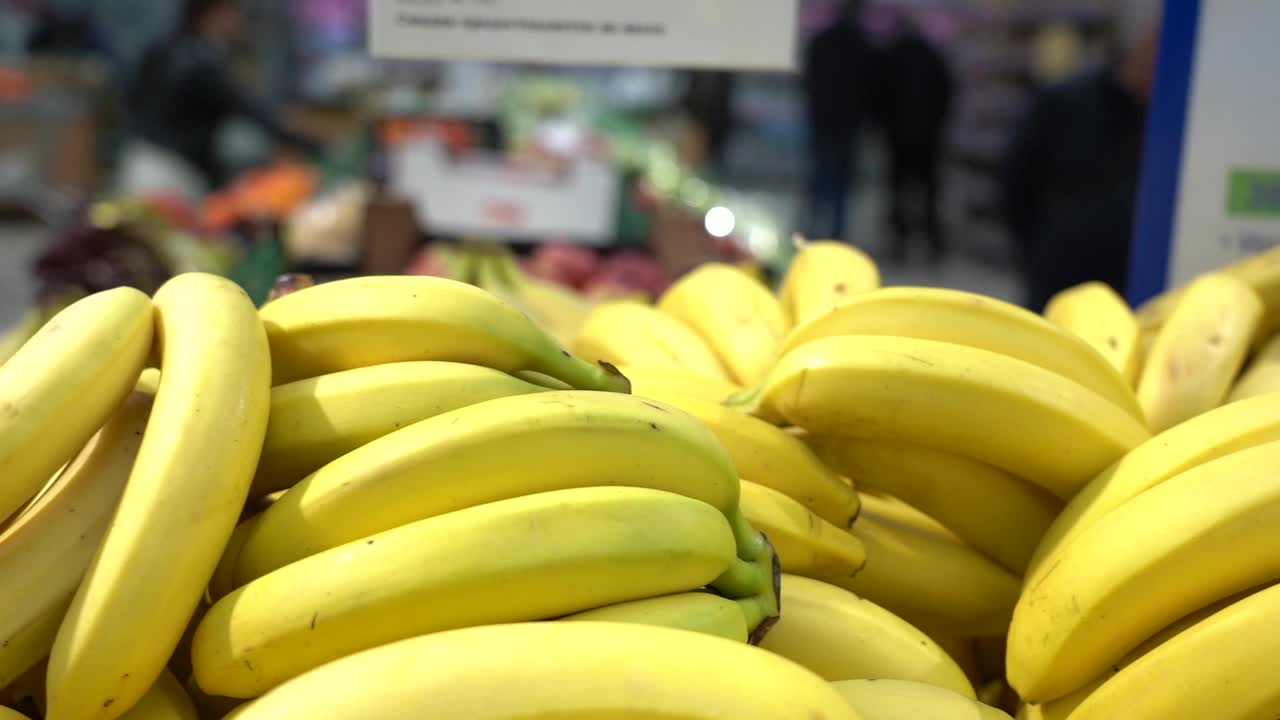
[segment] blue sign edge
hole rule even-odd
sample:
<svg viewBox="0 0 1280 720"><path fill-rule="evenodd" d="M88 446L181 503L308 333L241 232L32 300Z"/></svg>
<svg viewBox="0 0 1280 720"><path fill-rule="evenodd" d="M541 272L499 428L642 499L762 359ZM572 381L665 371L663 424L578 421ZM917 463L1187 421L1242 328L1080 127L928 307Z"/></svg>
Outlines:
<svg viewBox="0 0 1280 720"><path fill-rule="evenodd" d="M1196 51L1202 0L1168 0L1164 11L1154 91L1149 104L1133 240L1130 258L1128 295L1130 303L1136 306L1163 291L1167 285L1180 182L1187 110Z"/></svg>

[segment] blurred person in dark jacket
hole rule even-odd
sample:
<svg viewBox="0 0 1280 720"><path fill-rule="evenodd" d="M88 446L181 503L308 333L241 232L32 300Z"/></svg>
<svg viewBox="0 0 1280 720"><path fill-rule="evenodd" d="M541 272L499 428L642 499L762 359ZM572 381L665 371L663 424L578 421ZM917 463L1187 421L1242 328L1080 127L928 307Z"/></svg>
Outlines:
<svg viewBox="0 0 1280 720"><path fill-rule="evenodd" d="M714 173L724 172L727 144L734 127L732 105L734 78L732 72L699 70L689 72L689 82L681 102L686 113L696 123L706 147L706 161Z"/></svg>
<svg viewBox="0 0 1280 720"><path fill-rule="evenodd" d="M1005 212L1024 264L1028 307L1039 311L1056 292L1086 281L1105 281L1123 296L1126 286L1148 98L1154 73L1157 39L1158 12L1153 3L1132 3L1120 21L1117 44L1105 66L1039 92L1014 135L1003 163L1001 183Z"/></svg>
<svg viewBox="0 0 1280 720"><path fill-rule="evenodd" d="M146 52L129 97L139 143L127 150L124 165L125 184L135 191L151 189L137 187L164 183L166 177L187 188L190 195L222 184L228 179L217 158L216 143L218 132L225 122L237 116L251 120L276 139L309 153L319 152L320 144L282 124L265 102L244 90L233 76L227 55L241 34L243 20L236 0L187 0L177 33Z"/></svg>
<svg viewBox="0 0 1280 720"><path fill-rule="evenodd" d="M925 37L912 19L903 15L898 33L883 52L880 67L878 104L889 152L891 221L893 229L892 257L905 261L911 232L919 226L928 239L931 260L939 260L946 248L939 206L939 164L953 93L953 81L945 59L936 47ZM913 205L920 211L913 214Z"/></svg>
<svg viewBox="0 0 1280 720"><path fill-rule="evenodd" d="M804 64L804 77L811 145L809 196L812 236L824 238L843 238L847 220L847 199L854 185L857 163L857 142L866 111L871 83L874 74L872 49L861 23L862 0L844 0L835 24L815 35L807 49Z"/></svg>

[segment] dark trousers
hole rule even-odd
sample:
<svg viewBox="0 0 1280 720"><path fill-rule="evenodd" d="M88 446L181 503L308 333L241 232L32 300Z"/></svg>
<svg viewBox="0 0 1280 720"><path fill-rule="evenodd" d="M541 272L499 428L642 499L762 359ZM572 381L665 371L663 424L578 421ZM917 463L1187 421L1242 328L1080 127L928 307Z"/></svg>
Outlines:
<svg viewBox="0 0 1280 720"><path fill-rule="evenodd" d="M890 148L890 216L893 233L893 253L900 257L906 255L910 236L914 230L924 231L931 251L936 257L946 250L939 210L939 155L937 145L920 145L915 146L895 146ZM912 205L917 206L914 213Z"/></svg>
<svg viewBox="0 0 1280 720"><path fill-rule="evenodd" d="M854 133L829 135L818 135L812 140L809 191L810 216L809 227L810 237L820 239L844 239L848 218L848 197L852 189L856 165Z"/></svg>

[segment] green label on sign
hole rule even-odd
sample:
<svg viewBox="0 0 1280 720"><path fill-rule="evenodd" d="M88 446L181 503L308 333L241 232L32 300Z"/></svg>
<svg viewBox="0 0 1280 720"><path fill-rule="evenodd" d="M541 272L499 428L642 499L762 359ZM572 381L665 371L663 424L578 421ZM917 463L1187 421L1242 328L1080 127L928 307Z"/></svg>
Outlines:
<svg viewBox="0 0 1280 720"><path fill-rule="evenodd" d="M1229 179L1228 202L1228 214L1238 216L1280 216L1280 170L1239 169L1232 172Z"/></svg>

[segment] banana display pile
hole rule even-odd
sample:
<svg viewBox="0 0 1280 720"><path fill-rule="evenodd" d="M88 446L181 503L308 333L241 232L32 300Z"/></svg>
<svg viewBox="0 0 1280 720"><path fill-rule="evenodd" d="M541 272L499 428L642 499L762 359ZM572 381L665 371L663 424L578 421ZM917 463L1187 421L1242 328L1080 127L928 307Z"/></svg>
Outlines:
<svg viewBox="0 0 1280 720"><path fill-rule="evenodd" d="M513 277L503 255L484 260L475 285L436 277L366 277L299 288L257 309L234 283L208 274L177 275L151 297L124 287L71 302L0 366L0 720L384 719L993 720L998 718L1271 720L1280 715L1280 687L1266 660L1280 650L1280 473L1280 339L1280 256L1264 255L1208 275L1135 311L1104 286L1086 285L1059 294L1041 316L994 299L953 290L881 286L876 264L851 246L805 242L776 293L736 266L707 263L680 279L653 305L634 300L580 302L555 326L500 290Z"/></svg>

